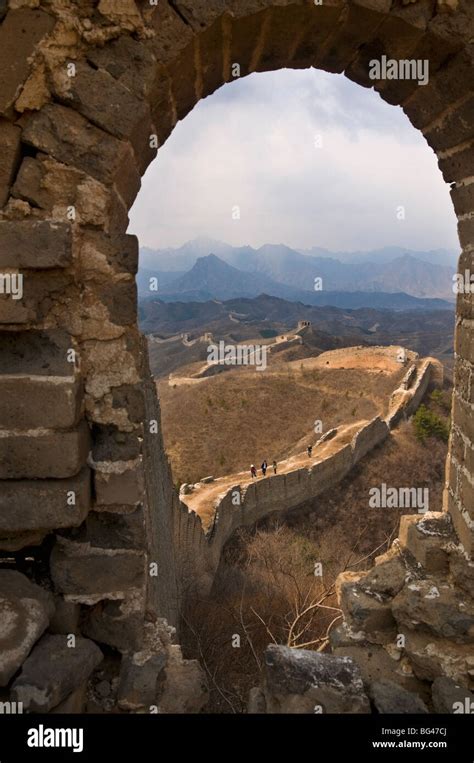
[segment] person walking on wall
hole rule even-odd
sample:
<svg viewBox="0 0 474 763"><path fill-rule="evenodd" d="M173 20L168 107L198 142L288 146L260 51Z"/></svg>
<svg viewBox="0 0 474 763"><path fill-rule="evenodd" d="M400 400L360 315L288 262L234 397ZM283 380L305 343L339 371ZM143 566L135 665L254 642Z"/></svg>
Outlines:
<svg viewBox="0 0 474 763"><path fill-rule="evenodd" d="M272 465L274 474L276 475L277 473L277 463L274 459Z"/></svg>
<svg viewBox="0 0 474 763"><path fill-rule="evenodd" d="M268 465L266 460L264 460L261 466L262 473L265 478L268 466Z"/></svg>
<svg viewBox="0 0 474 763"><path fill-rule="evenodd" d="M307 448L308 457L311 457L312 455L312 449L313 449L311 445Z"/></svg>
<svg viewBox="0 0 474 763"><path fill-rule="evenodd" d="M250 472L251 470L251 475L252 479L255 478L257 478L257 471L255 465L252 464L251 467Z"/></svg>

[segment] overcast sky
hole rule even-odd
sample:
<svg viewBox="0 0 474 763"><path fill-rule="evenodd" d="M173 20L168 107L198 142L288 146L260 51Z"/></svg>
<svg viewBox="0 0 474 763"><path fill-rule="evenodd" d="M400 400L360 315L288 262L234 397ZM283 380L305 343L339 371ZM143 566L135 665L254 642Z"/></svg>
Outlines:
<svg viewBox="0 0 474 763"><path fill-rule="evenodd" d="M420 133L413 128L400 108L387 105L375 92L356 85L344 77L315 70L284 70L252 75L225 86L202 102L179 124L147 171L131 214L129 232L137 234L141 245L157 248L179 245L202 234L236 245L282 243L295 248L323 247L333 250L362 250L397 244L411 249L458 248L456 222L447 187L443 180L434 154ZM401 206L405 209L405 219L399 219Z"/></svg>

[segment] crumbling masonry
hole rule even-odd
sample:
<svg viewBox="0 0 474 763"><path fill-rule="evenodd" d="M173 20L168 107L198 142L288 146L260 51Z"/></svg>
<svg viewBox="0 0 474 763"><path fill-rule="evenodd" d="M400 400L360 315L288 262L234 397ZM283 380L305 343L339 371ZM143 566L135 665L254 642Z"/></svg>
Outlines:
<svg viewBox="0 0 474 763"><path fill-rule="evenodd" d="M164 620L176 624L180 584L175 522L179 512L161 439L159 406L149 372L145 346L137 327L136 286L138 241L127 233L128 211L138 192L141 176L171 132L199 100L239 75L288 67L313 67L344 74L364 87L374 87L387 102L400 105L436 153L458 217L462 253L458 271L472 270L474 243L474 8L470 0L327 0L320 6L308 0L29 0L0 0L0 273L23 275L23 299L0 294L0 550L4 561L0 574L2 618L0 676L5 695L20 700L31 710L83 708L83 689L108 644L123 656L117 699L125 710L197 711L202 705L197 664L183 661ZM456 370L445 513L422 526L408 519L402 525L399 545L371 574L342 581L339 589L346 621L335 647L342 671L349 656L360 657L367 643L374 643L382 665L395 632L406 631L405 674L427 683L444 674L467 687L473 676L472 564L474 533L474 360L472 294L458 295L456 333ZM382 57L430 59L430 82L422 87L412 80L370 80L369 60ZM289 709L282 697L292 689L274 674L287 657L269 652L268 683L256 704L274 711ZM50 662L51 685L41 685L45 660ZM66 649L65 639L76 636L76 649Z"/></svg>

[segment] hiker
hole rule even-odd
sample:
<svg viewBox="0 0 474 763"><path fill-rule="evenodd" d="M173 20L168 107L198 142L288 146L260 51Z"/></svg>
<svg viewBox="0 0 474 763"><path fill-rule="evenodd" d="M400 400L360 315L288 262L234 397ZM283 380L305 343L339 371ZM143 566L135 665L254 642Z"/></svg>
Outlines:
<svg viewBox="0 0 474 763"><path fill-rule="evenodd" d="M308 457L311 457L312 455L312 450L313 448L310 444L307 449Z"/></svg>
<svg viewBox="0 0 474 763"><path fill-rule="evenodd" d="M265 460L264 460L261 466L262 473L264 477L266 476L266 472L268 467L267 461Z"/></svg>
<svg viewBox="0 0 474 763"><path fill-rule="evenodd" d="M274 459L272 465L274 474L276 475L277 473L277 463Z"/></svg>
<svg viewBox="0 0 474 763"><path fill-rule="evenodd" d="M255 465L252 464L251 467L250 472L251 470L251 475L252 479L255 478L257 478L257 471Z"/></svg>

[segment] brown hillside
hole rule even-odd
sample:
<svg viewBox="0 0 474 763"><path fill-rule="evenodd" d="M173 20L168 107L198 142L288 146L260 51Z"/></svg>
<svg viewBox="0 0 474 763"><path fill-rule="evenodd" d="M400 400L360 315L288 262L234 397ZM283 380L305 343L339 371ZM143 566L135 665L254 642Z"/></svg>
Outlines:
<svg viewBox="0 0 474 763"><path fill-rule="evenodd" d="M173 468L174 482L195 482L207 475L220 476L246 469L254 462L258 467L264 458L269 462L283 459L293 454L295 448L305 447L309 440L316 441L320 435L313 432L315 420L321 420L324 432L333 427L385 413L389 396L403 374L403 369L390 373L360 369L305 368L303 363L278 364L262 372L244 369L234 369L194 384L171 385L165 380L158 382L165 446Z"/></svg>

